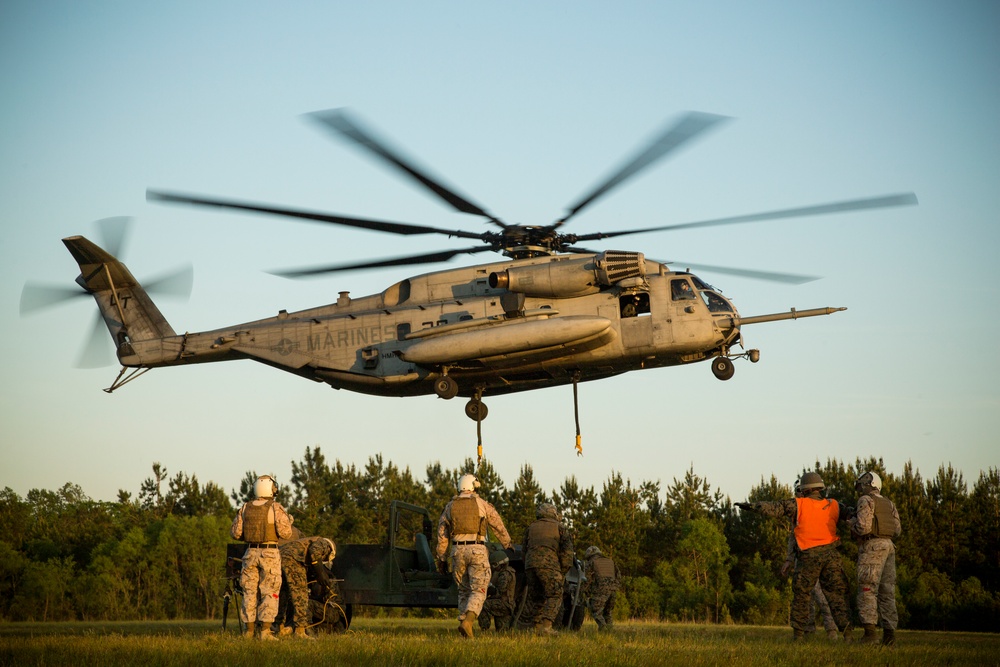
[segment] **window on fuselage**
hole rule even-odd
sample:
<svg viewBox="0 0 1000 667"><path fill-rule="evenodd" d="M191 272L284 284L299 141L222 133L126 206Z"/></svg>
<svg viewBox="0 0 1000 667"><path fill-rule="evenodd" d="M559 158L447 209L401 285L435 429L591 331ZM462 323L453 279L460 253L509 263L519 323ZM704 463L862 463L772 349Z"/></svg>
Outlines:
<svg viewBox="0 0 1000 667"><path fill-rule="evenodd" d="M682 300L695 299L695 294L689 282L686 278L676 278L671 281L671 292L672 300L678 301Z"/></svg>
<svg viewBox="0 0 1000 667"><path fill-rule="evenodd" d="M732 309L728 302L717 293L710 291L702 291L701 294L710 312L732 312Z"/></svg>
<svg viewBox="0 0 1000 667"><path fill-rule="evenodd" d="M648 293L640 292L640 293L624 295L620 297L620 313L622 318L636 317L641 315L650 313L650 302Z"/></svg>
<svg viewBox="0 0 1000 667"><path fill-rule="evenodd" d="M407 335L411 332L411 323L401 323L397 324L396 331L397 340L403 341Z"/></svg>

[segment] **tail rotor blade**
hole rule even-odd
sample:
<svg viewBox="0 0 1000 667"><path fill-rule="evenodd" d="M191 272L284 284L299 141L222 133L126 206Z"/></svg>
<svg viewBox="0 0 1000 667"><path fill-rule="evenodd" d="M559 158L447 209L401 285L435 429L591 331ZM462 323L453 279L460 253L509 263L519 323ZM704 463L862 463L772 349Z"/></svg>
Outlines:
<svg viewBox="0 0 1000 667"><path fill-rule="evenodd" d="M27 282L23 287L20 302L19 315L23 316L60 305L66 302L82 297L91 296L87 292L77 287L68 287Z"/></svg>
<svg viewBox="0 0 1000 667"><path fill-rule="evenodd" d="M154 277L142 282L147 292L162 295L184 298L189 298L193 285L193 267L190 263L177 269Z"/></svg>
<svg viewBox="0 0 1000 667"><path fill-rule="evenodd" d="M132 226L132 218L125 216L119 216L102 219L95 222L96 224L103 249L117 258L120 258Z"/></svg>
<svg viewBox="0 0 1000 667"><path fill-rule="evenodd" d="M88 369L105 367L112 364L112 356L110 352L110 339L108 331L102 316L97 312L93 321L88 338L76 362L76 367Z"/></svg>

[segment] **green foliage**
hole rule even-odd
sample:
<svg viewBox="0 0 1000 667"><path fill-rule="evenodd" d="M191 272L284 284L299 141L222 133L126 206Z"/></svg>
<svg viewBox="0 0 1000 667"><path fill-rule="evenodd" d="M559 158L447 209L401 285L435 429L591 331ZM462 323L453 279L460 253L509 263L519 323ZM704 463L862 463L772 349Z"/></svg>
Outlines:
<svg viewBox="0 0 1000 667"><path fill-rule="evenodd" d="M341 543L380 543L386 540L389 502L397 499L429 508L433 522L455 492L459 475L474 471L481 483L480 494L496 506L516 543L534 518L536 503L551 499L561 511L580 555L591 544L616 560L624 576L615 616L650 620L667 619L691 622L785 624L791 596L788 579L779 573L788 545L789 523L736 510L729 499L690 469L661 490L660 481L633 482L612 471L598 490L570 477L547 495L527 463L512 485L507 485L488 461L478 465L468 457L453 469L436 462L425 467L423 480L376 455L360 467L326 459L319 447L307 448L278 494L302 532L328 536ZM137 495L121 489L117 502L92 501L77 484L65 484L56 491L33 489L23 498L7 487L0 495L0 620L128 620L218 618L221 608L223 560L235 504L251 496L256 473L249 470L228 497L220 485L181 472L170 476L163 466L153 463L151 476L141 482ZM808 467L822 474L829 495L850 506L857 502L853 480L869 469L883 477L883 493L897 504L904 530L897 542L897 602L902 628L997 630L1000 622L1000 470L983 471L971 489L951 466L943 466L926 482L908 461L898 476L887 471L881 459L872 458L846 463L834 459ZM748 501L792 498L792 481L769 477L751 489ZM857 547L844 532L841 551L849 581L854 582ZM406 612L397 610L381 616L398 618Z"/></svg>

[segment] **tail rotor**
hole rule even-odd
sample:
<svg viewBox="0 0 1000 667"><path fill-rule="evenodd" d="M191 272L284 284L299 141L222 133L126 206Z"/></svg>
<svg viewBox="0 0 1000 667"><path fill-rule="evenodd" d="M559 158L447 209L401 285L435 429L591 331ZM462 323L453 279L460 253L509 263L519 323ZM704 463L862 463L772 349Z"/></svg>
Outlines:
<svg viewBox="0 0 1000 667"><path fill-rule="evenodd" d="M79 285L74 287L29 281L22 288L19 311L22 317L51 309L83 297L94 297L91 292ZM94 368L105 367L113 363L112 347L102 315L98 311L92 321L86 341L81 350L74 365L79 368ZM193 267L189 264L173 270L162 273L143 283L148 292L170 297L189 298L193 284ZM129 217L113 217L95 221L102 247L112 256L120 257L131 231L133 219Z"/></svg>

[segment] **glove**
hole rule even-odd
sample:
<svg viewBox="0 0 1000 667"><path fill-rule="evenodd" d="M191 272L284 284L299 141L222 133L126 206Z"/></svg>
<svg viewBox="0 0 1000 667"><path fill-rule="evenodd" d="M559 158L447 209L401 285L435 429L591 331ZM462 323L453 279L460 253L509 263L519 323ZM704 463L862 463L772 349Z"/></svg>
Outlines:
<svg viewBox="0 0 1000 667"><path fill-rule="evenodd" d="M790 561L785 561L782 565L780 569L780 573L782 577L786 577L794 564Z"/></svg>
<svg viewBox="0 0 1000 667"><path fill-rule="evenodd" d="M440 559L437 563L437 569L440 574L448 574L448 565L446 559Z"/></svg>
<svg viewBox="0 0 1000 667"><path fill-rule="evenodd" d="M743 511L753 511L753 508L751 504L746 502L738 502L733 504L738 508Z"/></svg>

